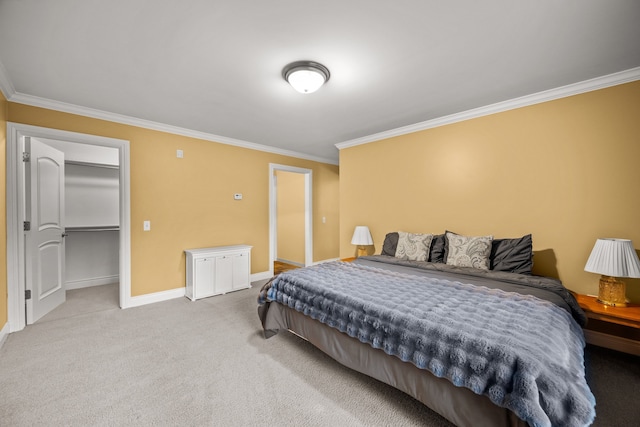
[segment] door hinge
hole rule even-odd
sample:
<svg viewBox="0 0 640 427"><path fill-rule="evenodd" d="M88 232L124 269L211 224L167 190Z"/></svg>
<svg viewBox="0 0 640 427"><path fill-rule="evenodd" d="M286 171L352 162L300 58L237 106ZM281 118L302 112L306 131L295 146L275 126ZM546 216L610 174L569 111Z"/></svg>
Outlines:
<svg viewBox="0 0 640 427"><path fill-rule="evenodd" d="M25 290L25 300L30 300L31 298L31 290Z"/></svg>
<svg viewBox="0 0 640 427"><path fill-rule="evenodd" d="M30 221L24 221L23 224L23 230L26 231L30 231L31 227Z"/></svg>
<svg viewBox="0 0 640 427"><path fill-rule="evenodd" d="M23 162L29 162L30 160L30 153L28 152L23 152Z"/></svg>

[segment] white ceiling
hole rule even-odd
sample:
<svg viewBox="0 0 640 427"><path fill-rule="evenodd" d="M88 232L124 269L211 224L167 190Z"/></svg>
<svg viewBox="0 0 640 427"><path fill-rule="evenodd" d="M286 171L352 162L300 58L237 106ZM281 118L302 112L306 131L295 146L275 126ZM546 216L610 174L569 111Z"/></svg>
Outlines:
<svg viewBox="0 0 640 427"><path fill-rule="evenodd" d="M301 0L47 0L0 0L0 70L4 76L3 91L11 101L63 103L196 131L230 141L246 142L302 154L306 157L336 163L339 155L336 144L640 66L640 0L435 1L431 0L328 0L317 2ZM331 79L317 93L305 95L295 92L280 76L285 64L304 59L320 62L331 70Z"/></svg>

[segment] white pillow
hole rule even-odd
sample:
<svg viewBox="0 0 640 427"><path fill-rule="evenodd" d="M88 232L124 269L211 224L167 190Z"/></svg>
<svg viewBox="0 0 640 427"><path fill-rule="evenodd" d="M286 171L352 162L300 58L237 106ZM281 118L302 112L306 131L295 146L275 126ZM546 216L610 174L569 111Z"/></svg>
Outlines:
<svg viewBox="0 0 640 427"><path fill-rule="evenodd" d="M401 259L419 261L427 261L428 259L431 242L433 238L433 234L416 234L399 231L399 236L398 243L396 248L395 257Z"/></svg>
<svg viewBox="0 0 640 427"><path fill-rule="evenodd" d="M447 231L446 235L448 246L446 264L463 267L471 267L485 270L489 270L490 262L490 255L492 244L493 236L479 236L477 237L463 236Z"/></svg>

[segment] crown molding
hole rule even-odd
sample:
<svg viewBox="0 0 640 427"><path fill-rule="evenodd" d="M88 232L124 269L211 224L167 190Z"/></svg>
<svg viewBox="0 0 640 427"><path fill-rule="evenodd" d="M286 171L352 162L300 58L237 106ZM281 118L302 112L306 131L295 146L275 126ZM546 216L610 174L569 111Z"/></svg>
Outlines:
<svg viewBox="0 0 640 427"><path fill-rule="evenodd" d="M497 113L545 102L635 81L640 79L640 66L631 69L536 93L422 122L334 144L340 150L351 147L459 122ZM335 165L339 164L336 160L297 152L179 127L90 108L20 93L16 91L4 67L0 61L0 89L8 101L43 108L139 127L198 139L281 155Z"/></svg>
<svg viewBox="0 0 640 427"><path fill-rule="evenodd" d="M484 116L519 108L563 98L630 82L640 80L640 67L631 69L540 92L485 106L398 128L334 144L339 150L416 132Z"/></svg>
<svg viewBox="0 0 640 427"><path fill-rule="evenodd" d="M16 93L15 88L12 83L8 76L8 74L4 66L0 60L0 91L4 94L5 99L10 100L14 95Z"/></svg>
<svg viewBox="0 0 640 427"><path fill-rule="evenodd" d="M338 165L337 160L325 158L259 144L218 135L193 130L137 118L76 105L20 93L14 91L10 97L6 97L8 101L87 117L133 126L213 142L259 151L329 164Z"/></svg>

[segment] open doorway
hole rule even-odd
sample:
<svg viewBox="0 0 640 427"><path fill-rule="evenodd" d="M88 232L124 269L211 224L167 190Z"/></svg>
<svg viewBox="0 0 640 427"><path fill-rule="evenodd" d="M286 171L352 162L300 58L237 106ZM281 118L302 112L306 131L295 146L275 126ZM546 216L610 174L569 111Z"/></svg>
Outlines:
<svg viewBox="0 0 640 427"><path fill-rule="evenodd" d="M117 176L118 208L116 213L119 228L116 232L117 236L119 293L119 306L126 309L131 302L130 267L130 244L129 145L128 141L13 123L8 123L7 128L7 249L8 309L10 332L20 331L27 324L25 303L29 297L25 270L31 259L26 255L25 240L25 222L28 215L27 209L29 205L25 200L25 194L31 184L26 176L23 155L26 145L31 139L57 141L61 141L81 147L91 146L112 149L118 164ZM68 234L63 230L64 237ZM100 172L96 175L105 175Z"/></svg>
<svg viewBox="0 0 640 427"><path fill-rule="evenodd" d="M270 274L274 275L274 264L278 259L288 261L297 266L308 266L313 263L312 220L312 170L277 164L269 164L270 180ZM294 188L303 192L299 207L290 207L289 211L293 213L300 211L301 217L298 224L298 217L287 232L296 236L295 241L288 245L287 253L279 254L278 235L282 238L283 234L279 232L278 226L279 222L282 228L282 218L279 218L278 200L282 200L279 196L279 190L282 197L282 191L290 191ZM281 178L292 178L287 181L286 188L279 189L278 180L278 174L281 174ZM303 254L297 254L301 249L303 250ZM295 173L295 177L288 175ZM280 251L284 250L281 244Z"/></svg>

